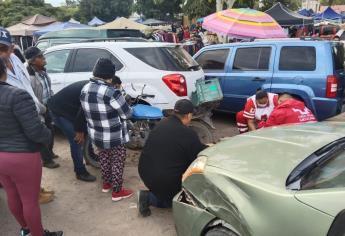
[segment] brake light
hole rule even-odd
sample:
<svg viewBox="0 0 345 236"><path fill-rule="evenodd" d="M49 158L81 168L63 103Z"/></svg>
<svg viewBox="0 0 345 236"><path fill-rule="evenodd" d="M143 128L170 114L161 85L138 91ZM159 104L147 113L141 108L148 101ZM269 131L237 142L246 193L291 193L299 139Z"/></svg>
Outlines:
<svg viewBox="0 0 345 236"><path fill-rule="evenodd" d="M162 78L162 79L167 86L168 86L170 90L180 97L187 96L187 87L186 80L184 76L179 74L170 74L172 75L167 75Z"/></svg>
<svg viewBox="0 0 345 236"><path fill-rule="evenodd" d="M329 98L335 98L337 96L338 84L338 78L334 75L329 75L331 76L327 76L326 94L326 97Z"/></svg>

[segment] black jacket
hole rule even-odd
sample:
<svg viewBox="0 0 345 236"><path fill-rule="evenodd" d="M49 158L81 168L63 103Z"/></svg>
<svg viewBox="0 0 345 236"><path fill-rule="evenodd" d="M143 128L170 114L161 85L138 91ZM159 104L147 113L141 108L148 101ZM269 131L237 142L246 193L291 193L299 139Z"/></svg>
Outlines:
<svg viewBox="0 0 345 236"><path fill-rule="evenodd" d="M47 145L50 143L52 137L50 131L41 121L38 115L35 104L30 94L23 90L12 86L4 82L0 82L0 152L36 152L40 149L42 144Z"/></svg>
<svg viewBox="0 0 345 236"><path fill-rule="evenodd" d="M172 116L160 122L155 129L151 131L140 158L138 167L140 176L146 185L156 196L162 200L171 200L181 189L181 183L182 175L188 167L196 158L199 152L207 147L201 143L196 133L190 128L182 124L182 122L176 116Z"/></svg>
<svg viewBox="0 0 345 236"><path fill-rule="evenodd" d="M89 81L78 81L64 88L52 97L48 102L48 107L55 115L60 116L68 120L74 124L75 131L80 132L87 132L87 125L84 113L81 106L80 97L82 89Z"/></svg>

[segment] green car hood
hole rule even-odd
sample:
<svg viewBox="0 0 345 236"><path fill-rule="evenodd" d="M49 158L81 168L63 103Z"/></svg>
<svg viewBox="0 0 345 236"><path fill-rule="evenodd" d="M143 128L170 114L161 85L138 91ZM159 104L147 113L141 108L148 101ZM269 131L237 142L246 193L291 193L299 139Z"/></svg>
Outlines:
<svg viewBox="0 0 345 236"><path fill-rule="evenodd" d="M345 122L321 122L319 123L312 123L301 125L279 126L281 127L268 128L229 138L212 147L207 149L199 154L201 156L207 156L206 170L208 166L216 167L228 171L231 178L237 179L257 185L262 185L267 188L282 189L286 190L286 179L295 167L303 160L317 150L329 143L345 136Z"/></svg>

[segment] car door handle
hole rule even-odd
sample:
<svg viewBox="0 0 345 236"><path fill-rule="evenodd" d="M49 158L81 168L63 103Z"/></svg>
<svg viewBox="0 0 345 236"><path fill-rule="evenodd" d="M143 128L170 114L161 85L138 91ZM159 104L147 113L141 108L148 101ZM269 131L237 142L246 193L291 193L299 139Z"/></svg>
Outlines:
<svg viewBox="0 0 345 236"><path fill-rule="evenodd" d="M251 80L253 81L266 81L266 79L258 77L256 77Z"/></svg>

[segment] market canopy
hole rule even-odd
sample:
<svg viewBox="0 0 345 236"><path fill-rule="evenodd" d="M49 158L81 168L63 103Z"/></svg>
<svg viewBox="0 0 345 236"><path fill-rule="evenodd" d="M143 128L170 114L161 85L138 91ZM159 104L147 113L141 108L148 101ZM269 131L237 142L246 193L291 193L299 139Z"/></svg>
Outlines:
<svg viewBox="0 0 345 236"><path fill-rule="evenodd" d="M56 22L56 19L51 17L44 16L39 14L37 14L35 15L30 17L23 20L21 23L28 25L47 25Z"/></svg>
<svg viewBox="0 0 345 236"><path fill-rule="evenodd" d="M313 24L313 18L304 16L294 12L290 10L282 4L279 2L266 11L265 12L275 19L281 26L306 25Z"/></svg>
<svg viewBox="0 0 345 236"><path fill-rule="evenodd" d="M286 33L276 21L266 13L250 9L245 9L230 9L218 12L208 16L204 18L203 27L207 30L216 33L236 38L283 38L287 37Z"/></svg>
<svg viewBox="0 0 345 236"><path fill-rule="evenodd" d="M39 26L23 24L24 23L18 23L18 24L8 27L7 30L9 31L12 36L32 36L34 32L38 31L39 30L45 26Z"/></svg>
<svg viewBox="0 0 345 236"><path fill-rule="evenodd" d="M57 31L65 29L69 29L84 28L89 28L89 26L88 25L72 23L70 22L57 22L50 25L46 26L35 32L34 31L34 36L38 37L49 32Z"/></svg>
<svg viewBox="0 0 345 236"><path fill-rule="evenodd" d="M88 22L88 25L91 26L98 26L103 25L107 22L105 22L101 20L97 17L95 16L92 20Z"/></svg>
<svg viewBox="0 0 345 236"><path fill-rule="evenodd" d="M312 17L314 14L314 13L312 9L306 10L308 9L303 9L297 12L297 13L304 16L308 17Z"/></svg>
<svg viewBox="0 0 345 236"><path fill-rule="evenodd" d="M316 20L324 20L341 21L343 17L341 14L339 14L332 9L331 7L327 7L323 12L315 15L314 18Z"/></svg>
<svg viewBox="0 0 345 236"><path fill-rule="evenodd" d="M164 21L159 20L155 19L148 19L140 23L142 24L151 26L154 25L162 25L167 23Z"/></svg>
<svg viewBox="0 0 345 236"><path fill-rule="evenodd" d="M107 29L134 29L143 31L148 28L148 27L144 25L133 21L123 17L121 17L111 22L98 27L96 28Z"/></svg>
<svg viewBox="0 0 345 236"><path fill-rule="evenodd" d="M67 22L78 24L79 24L81 23L73 18L72 18Z"/></svg>

